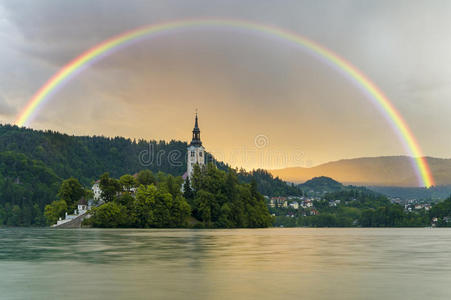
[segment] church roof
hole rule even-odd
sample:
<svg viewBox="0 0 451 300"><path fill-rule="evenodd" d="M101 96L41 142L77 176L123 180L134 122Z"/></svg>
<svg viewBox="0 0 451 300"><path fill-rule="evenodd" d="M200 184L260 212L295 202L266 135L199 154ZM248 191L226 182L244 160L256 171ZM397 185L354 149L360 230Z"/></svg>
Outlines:
<svg viewBox="0 0 451 300"><path fill-rule="evenodd" d="M190 144L190 146L202 146L202 143L200 139L200 130L198 124L198 116L196 111L195 122L194 128L192 132L193 133L192 140Z"/></svg>
<svg viewBox="0 0 451 300"><path fill-rule="evenodd" d="M83 196L78 202L77 206L78 205L87 205L87 202L85 198Z"/></svg>

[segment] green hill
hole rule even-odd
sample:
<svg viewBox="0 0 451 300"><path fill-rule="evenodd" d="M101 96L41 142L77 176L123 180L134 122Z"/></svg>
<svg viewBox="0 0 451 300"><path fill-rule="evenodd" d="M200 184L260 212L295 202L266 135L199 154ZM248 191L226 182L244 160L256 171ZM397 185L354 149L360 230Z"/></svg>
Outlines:
<svg viewBox="0 0 451 300"><path fill-rule="evenodd" d="M50 169L41 162L36 160L31 159L22 154L11 152L1 152L0 156L0 225L5 224L11 226L20 226L41 225L45 224L42 214L45 205L54 200L58 190L61 179Z"/></svg>
<svg viewBox="0 0 451 300"><path fill-rule="evenodd" d="M307 191L324 192L332 192L341 190L345 187L342 184L331 178L323 176L319 177L315 177L298 186L301 190Z"/></svg>
<svg viewBox="0 0 451 300"><path fill-rule="evenodd" d="M29 225L41 225L41 219L32 215L30 211L42 210L45 205L55 200L59 185L64 178L75 177L87 188L105 172L109 172L112 177L118 178L124 174L133 174L144 169L148 169L155 173L162 172L176 176L184 175L186 168L186 153L187 143L180 141L133 140L121 137L112 138L100 136L76 136L64 134L53 131L41 131L9 125L0 125L0 182L2 189L0 193L0 224L7 224L12 226ZM264 171L260 170L249 172L242 170L239 174L239 181L249 183L255 178L258 187L258 191L266 195L288 195L299 191L296 187L287 184L281 180ZM230 168L226 164L215 161L218 168L224 170ZM214 160L211 156L207 156L209 161Z"/></svg>
<svg viewBox="0 0 451 300"><path fill-rule="evenodd" d="M185 155L187 146L185 142L177 141L159 141L133 140L120 137L111 138L100 136L72 136L52 131L40 131L8 125L0 125L0 152L9 151L26 155L30 159L41 161L61 178L76 177L81 183L88 185L106 171L116 178L127 173L132 174L142 169L149 169L155 172L161 171L174 175L182 175L186 169Z"/></svg>

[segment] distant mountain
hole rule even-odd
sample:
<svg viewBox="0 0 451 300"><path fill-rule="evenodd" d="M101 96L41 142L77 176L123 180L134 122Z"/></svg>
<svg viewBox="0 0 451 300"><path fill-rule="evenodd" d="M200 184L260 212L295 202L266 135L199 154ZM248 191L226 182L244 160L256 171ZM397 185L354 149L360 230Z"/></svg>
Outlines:
<svg viewBox="0 0 451 300"><path fill-rule="evenodd" d="M346 184L370 186L388 186L411 187L418 186L418 180L415 173L412 158L405 156L387 156L381 157L347 159L323 164L315 167L309 168L296 167L274 170L270 170L271 174L289 182L302 183L313 177L327 176ZM428 157L426 159L430 167L437 185L451 185L451 159L444 159Z"/></svg>

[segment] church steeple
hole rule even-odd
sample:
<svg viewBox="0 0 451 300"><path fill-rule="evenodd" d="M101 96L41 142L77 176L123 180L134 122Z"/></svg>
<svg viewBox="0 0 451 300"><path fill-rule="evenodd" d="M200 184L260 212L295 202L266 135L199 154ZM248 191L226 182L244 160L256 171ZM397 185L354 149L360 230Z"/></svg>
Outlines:
<svg viewBox="0 0 451 300"><path fill-rule="evenodd" d="M195 122L194 128L192 132L193 133L192 138L191 144L189 145L196 146L202 146L202 143L200 139L200 130L198 124L198 118L197 111L196 109Z"/></svg>
<svg viewBox="0 0 451 300"><path fill-rule="evenodd" d="M205 150L202 144L200 137L200 130L199 128L197 111L196 109L195 121L191 143L187 146L187 175L190 179L194 170L194 165L205 166Z"/></svg>

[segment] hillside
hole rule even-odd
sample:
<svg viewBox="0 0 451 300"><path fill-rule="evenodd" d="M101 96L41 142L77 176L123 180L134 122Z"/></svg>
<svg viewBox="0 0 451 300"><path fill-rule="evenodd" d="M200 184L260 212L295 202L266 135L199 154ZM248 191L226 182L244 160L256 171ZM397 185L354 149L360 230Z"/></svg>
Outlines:
<svg viewBox="0 0 451 300"><path fill-rule="evenodd" d="M309 180L302 184L298 185L300 189L308 192L310 190L314 191L329 192L333 192L342 190L344 187L342 184L331 178L323 176L319 177L316 177Z"/></svg>
<svg viewBox="0 0 451 300"><path fill-rule="evenodd" d="M110 138L101 136L73 136L52 131L40 131L9 125L0 125L0 225L20 226L43 225L42 211L46 205L56 199L59 186L62 180L71 177L76 178L87 188L105 172L109 172L112 177L118 178L125 174L133 174L141 170L148 169L155 173L162 172L176 176L182 175L186 170L186 142L172 140L171 142L159 141L133 140L121 137ZM253 172L240 171L239 178L241 182L249 183L255 179L259 191L267 196L292 194L298 191L296 187L290 186L262 170ZM220 162L216 162L219 169L226 170L230 167ZM209 161L214 160L210 156Z"/></svg>
<svg viewBox="0 0 451 300"><path fill-rule="evenodd" d="M406 156L389 156L385 157L361 158L341 160L327 163L315 167L309 168L296 167L274 170L270 170L270 173L287 181L299 183L305 182L311 178L323 176L331 177L340 182L347 184L373 186L390 186L411 187L418 186L418 182L413 167L411 158ZM437 185L447 185L451 184L451 159L443 159L427 157L428 162L435 179Z"/></svg>
<svg viewBox="0 0 451 300"><path fill-rule="evenodd" d="M54 172L39 161L29 159L25 155L11 152L4 152L0 154L0 225L17 226L44 225L45 221L42 213L44 206L54 200L59 187L60 179Z"/></svg>
<svg viewBox="0 0 451 300"><path fill-rule="evenodd" d="M90 184L92 180L97 179L103 172L109 172L112 176L117 177L127 173L133 173L143 169L149 169L155 172L160 171L174 175L182 175L186 169L185 155L186 151L186 143L179 141L151 141L141 140L137 141L121 137L109 138L101 136L72 136L52 131L42 131L29 129L8 125L0 125L0 152L9 151L23 154L30 159L40 161L62 178L74 177L78 179L85 185ZM178 153L180 157L169 156Z"/></svg>

